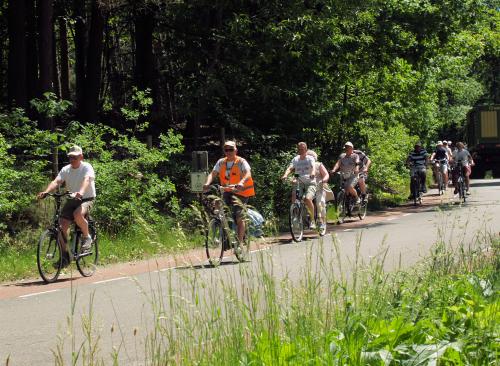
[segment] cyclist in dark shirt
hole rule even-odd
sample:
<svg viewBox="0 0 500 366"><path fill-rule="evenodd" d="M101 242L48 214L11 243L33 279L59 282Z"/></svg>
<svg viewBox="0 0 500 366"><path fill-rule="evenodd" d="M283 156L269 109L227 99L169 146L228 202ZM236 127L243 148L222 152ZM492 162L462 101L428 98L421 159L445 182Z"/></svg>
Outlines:
<svg viewBox="0 0 500 366"><path fill-rule="evenodd" d="M420 142L416 142L414 148L414 149L409 155L407 159L407 164L411 164L411 169L415 171L415 173L419 175L422 189L422 192L425 193L427 192L426 185L426 165L428 164L428 160L429 156L425 149L422 148L422 144ZM413 191L409 198L410 200L413 196Z"/></svg>
<svg viewBox="0 0 500 366"><path fill-rule="evenodd" d="M441 141L438 141L435 151L432 154L430 158L431 162L433 160L439 161L439 168L443 176L443 182L445 182L445 188L448 181L449 160L452 160L448 150ZM436 183L437 181L437 169L434 169L434 176ZM435 168L434 164L432 168Z"/></svg>

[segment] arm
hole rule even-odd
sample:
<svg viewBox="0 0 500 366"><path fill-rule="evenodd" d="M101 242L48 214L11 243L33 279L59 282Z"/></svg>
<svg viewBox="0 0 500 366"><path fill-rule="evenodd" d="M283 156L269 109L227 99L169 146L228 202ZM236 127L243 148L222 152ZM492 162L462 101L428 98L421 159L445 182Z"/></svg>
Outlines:
<svg viewBox="0 0 500 366"><path fill-rule="evenodd" d="M322 178L322 182L325 183L327 183L329 179L329 174L327 170L323 164L321 164L319 170L320 168L320 173Z"/></svg>
<svg viewBox="0 0 500 366"><path fill-rule="evenodd" d="M334 173L339 169L340 161L337 161L332 170L332 173Z"/></svg>
<svg viewBox="0 0 500 366"><path fill-rule="evenodd" d="M280 178L285 179L286 179L289 174L293 171L294 171L294 170L293 166L290 165L286 170L282 177Z"/></svg>
<svg viewBox="0 0 500 366"><path fill-rule="evenodd" d="M37 194L37 198L41 199L45 197L47 193L48 193L54 190L62 184L63 182L58 175L54 180L50 182L44 191L40 192Z"/></svg>
<svg viewBox="0 0 500 366"><path fill-rule="evenodd" d="M433 160L435 156L435 152L433 152L430 158L431 162Z"/></svg>
<svg viewBox="0 0 500 366"><path fill-rule="evenodd" d="M216 177L218 173L214 170L207 176L207 178L205 184L203 185L203 189L205 192L208 188L208 187Z"/></svg>
<svg viewBox="0 0 500 366"><path fill-rule="evenodd" d="M367 156L367 161L364 167L364 172L368 172L370 166L372 162L371 161Z"/></svg>
<svg viewBox="0 0 500 366"><path fill-rule="evenodd" d="M244 174L242 178L238 184L236 184L235 188L238 190L243 189L245 183L251 176L251 172L249 168Z"/></svg>

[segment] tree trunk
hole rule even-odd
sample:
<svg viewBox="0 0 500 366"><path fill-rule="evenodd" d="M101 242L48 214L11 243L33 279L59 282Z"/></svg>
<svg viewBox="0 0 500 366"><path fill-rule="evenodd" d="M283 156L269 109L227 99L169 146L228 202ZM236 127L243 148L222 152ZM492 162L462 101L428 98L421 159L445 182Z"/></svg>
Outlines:
<svg viewBox="0 0 500 366"><path fill-rule="evenodd" d="M103 46L104 20L103 8L99 4L99 0L93 0L91 14L91 23L89 33L89 44L87 56L87 62L85 90L86 121L90 122L94 122L97 120L97 116L99 101L99 94L101 82L101 66Z"/></svg>
<svg viewBox="0 0 500 366"><path fill-rule="evenodd" d="M40 94L53 91L53 14L53 0L39 0L39 53L40 57L39 61L40 71ZM46 129L51 129L52 125L50 121L49 124L44 126Z"/></svg>
<svg viewBox="0 0 500 366"><path fill-rule="evenodd" d="M26 45L25 32L26 12L25 1L11 0L8 3L8 26L9 44L8 67L8 97L9 105L13 107L16 106L27 108L26 81Z"/></svg>
<svg viewBox="0 0 500 366"><path fill-rule="evenodd" d="M154 15L145 5L141 5L141 8L136 11L134 19L135 31L134 35L135 45L135 78L137 87L141 90L152 88L154 72L154 60L152 43L153 41Z"/></svg>
<svg viewBox="0 0 500 366"><path fill-rule="evenodd" d="M39 28L40 80L40 91L42 95L47 92L53 92L53 62L54 58L53 51L53 0L40 0L38 4L39 16ZM52 150L52 173L54 177L58 172L58 159L57 148L55 145ZM41 119L41 124L44 129L54 131L55 127L53 118L43 116Z"/></svg>
<svg viewBox="0 0 500 366"><path fill-rule="evenodd" d="M85 0L74 0L73 5L73 10L75 21L74 43L75 49L75 86L76 108L76 116L78 120L83 121L85 116L85 84L86 54L85 52L87 36L86 38L85 9Z"/></svg>
<svg viewBox="0 0 500 366"><path fill-rule="evenodd" d="M60 16L59 21L59 38L60 46L59 50L60 54L60 73L61 95L62 99L66 100L70 100L69 73L69 65L68 48L66 19Z"/></svg>
<svg viewBox="0 0 500 366"><path fill-rule="evenodd" d="M59 71L57 53L57 40L55 28L55 22L53 22L52 25L52 58L53 86L54 92L58 98L61 98L61 86L59 76Z"/></svg>
<svg viewBox="0 0 500 366"><path fill-rule="evenodd" d="M37 25L37 21L35 7L35 0L26 0L27 33L26 36L26 72L27 76L26 87L27 100L29 101L39 96L38 63Z"/></svg>

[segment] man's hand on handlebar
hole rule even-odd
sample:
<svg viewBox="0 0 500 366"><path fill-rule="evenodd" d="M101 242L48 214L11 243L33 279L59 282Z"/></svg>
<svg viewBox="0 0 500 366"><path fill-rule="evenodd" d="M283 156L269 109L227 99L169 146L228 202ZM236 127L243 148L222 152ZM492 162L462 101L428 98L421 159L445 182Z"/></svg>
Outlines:
<svg viewBox="0 0 500 366"><path fill-rule="evenodd" d="M42 199L46 198L47 194L47 192L43 191L44 192L39 192L37 195L37 199Z"/></svg>

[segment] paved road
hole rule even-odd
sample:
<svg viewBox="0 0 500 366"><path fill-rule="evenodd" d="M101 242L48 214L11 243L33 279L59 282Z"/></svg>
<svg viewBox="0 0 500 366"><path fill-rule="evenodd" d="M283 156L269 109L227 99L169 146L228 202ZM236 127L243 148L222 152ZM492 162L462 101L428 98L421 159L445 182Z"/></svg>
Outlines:
<svg viewBox="0 0 500 366"><path fill-rule="evenodd" d="M153 320L152 304L158 304L157 300L151 301L160 292L168 298L185 299L187 305L192 297L193 289L203 288L197 295L215 302L213 288L219 286L222 278L230 278L231 282L239 284L241 276L246 280L264 268L278 278L286 276L291 280L298 280L306 265L317 265L317 253L321 251L326 264L338 257L334 246L338 246L343 274L348 274L358 251L360 261L367 262L387 251L384 267L388 270L412 265L428 254L432 245L438 240L454 245L467 244L481 239L484 233L500 234L500 180L479 180L474 182L473 193L466 205L455 205L450 197L426 197L426 202L433 203L417 210L411 208L391 210L370 220L355 222L337 227L320 241L310 240L300 243L292 243L284 237L273 245L263 245L253 253L249 262L240 265L227 258L227 264L215 269L202 266L204 260L196 253L185 256L194 266L179 265L176 261L157 260L134 266L124 265L113 271L101 270L105 276L73 281L67 279L55 285L40 286L38 280L0 286L0 365L10 356L10 365L54 365L54 353L60 348L66 364L70 364L72 348L78 347L85 339L81 326L89 323L85 319L91 314L95 333L100 335L100 355L108 359L114 347L120 349L120 364L141 364L145 336ZM175 316L175 305L170 315ZM148 265L155 270L146 271ZM245 283L239 287L244 292ZM334 271L340 271L336 265Z"/></svg>

